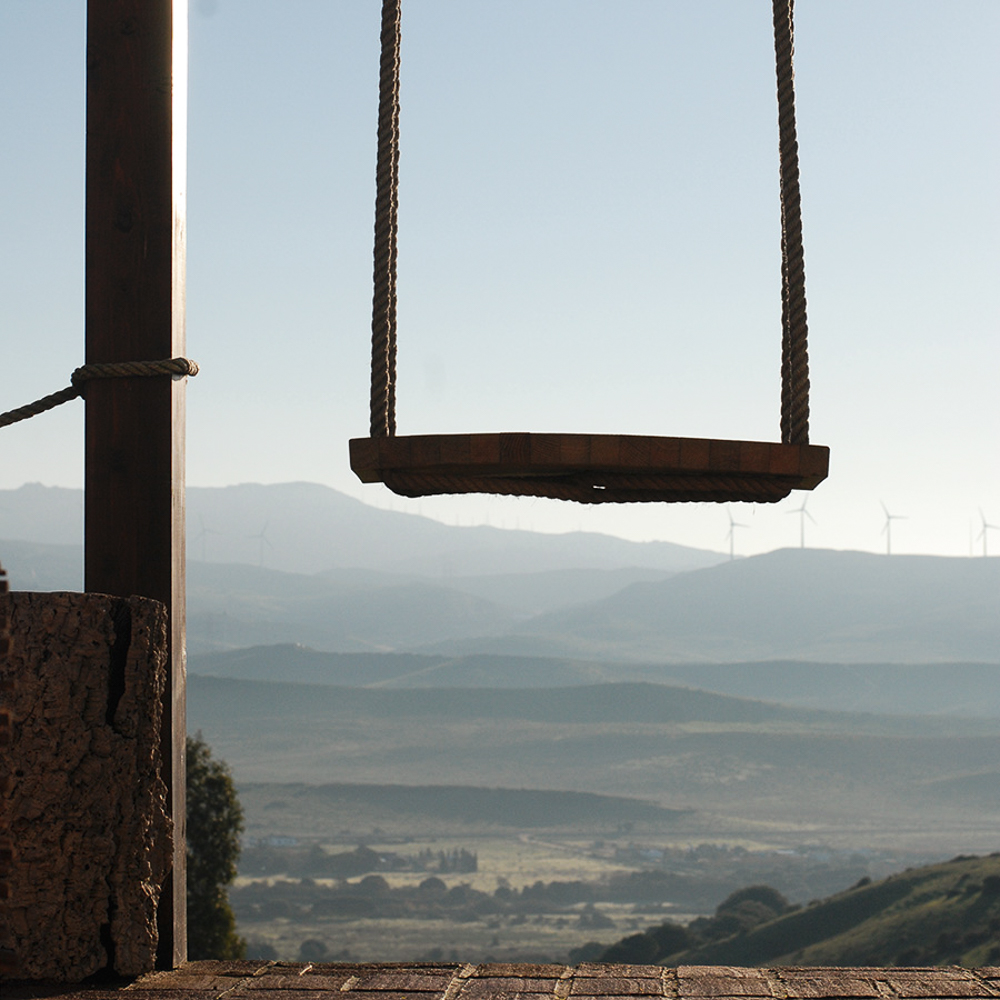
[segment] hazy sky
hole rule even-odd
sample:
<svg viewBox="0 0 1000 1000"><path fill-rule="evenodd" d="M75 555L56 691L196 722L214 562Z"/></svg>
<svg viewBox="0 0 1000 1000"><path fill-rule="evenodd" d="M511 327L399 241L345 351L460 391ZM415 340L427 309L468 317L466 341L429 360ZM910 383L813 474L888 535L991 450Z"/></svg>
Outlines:
<svg viewBox="0 0 1000 1000"><path fill-rule="evenodd" d="M617 432L777 440L779 392L779 216L770 3L755 0L406 0L403 29L398 432L537 431ZM797 81L813 388L812 441L832 447L831 477L809 497L808 545L884 550L882 500L893 514L893 551L962 555L981 550L979 512L1000 526L1000 62L1000 1L989 0L798 0ZM203 368L189 388L188 482L197 485L304 480L324 483L372 502L456 521L561 531L580 528L724 549L729 522L726 507L678 505L583 506L546 501L471 497L409 502L357 482L347 466L347 438L366 434L379 7L377 0L191 0L188 352ZM61 388L83 357L84 0L5 0L0 6L0 332L0 410ZM82 484L82 406L79 402L0 433L0 486ZM798 544L801 493L774 507L733 505L740 554ZM1000 555L1000 528L989 539Z"/></svg>

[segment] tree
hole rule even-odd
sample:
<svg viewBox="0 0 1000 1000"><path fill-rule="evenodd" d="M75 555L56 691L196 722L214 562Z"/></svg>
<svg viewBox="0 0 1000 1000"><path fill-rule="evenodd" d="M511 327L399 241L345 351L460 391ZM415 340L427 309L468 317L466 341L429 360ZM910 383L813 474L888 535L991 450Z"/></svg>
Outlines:
<svg viewBox="0 0 1000 1000"><path fill-rule="evenodd" d="M303 941L300 946L298 958L300 962L322 962L328 957L328 951L326 943L319 939L311 938Z"/></svg>
<svg viewBox="0 0 1000 1000"><path fill-rule="evenodd" d="M733 892L720 903L715 911L717 915L730 911L737 911L742 904L748 901L758 903L769 910L775 917L791 910L791 905L784 895L769 885L759 884L742 888Z"/></svg>
<svg viewBox="0 0 1000 1000"><path fill-rule="evenodd" d="M658 956L656 943L648 934L638 933L626 937L605 949L598 960L603 963L653 964Z"/></svg>
<svg viewBox="0 0 1000 1000"><path fill-rule="evenodd" d="M203 742L200 732L196 738L187 737L187 861L188 953L190 960L244 958L247 943L236 934L235 918L227 897L227 887L236 878L240 847L239 836L243 828L243 814L229 769L225 762L213 759L210 747Z"/></svg>

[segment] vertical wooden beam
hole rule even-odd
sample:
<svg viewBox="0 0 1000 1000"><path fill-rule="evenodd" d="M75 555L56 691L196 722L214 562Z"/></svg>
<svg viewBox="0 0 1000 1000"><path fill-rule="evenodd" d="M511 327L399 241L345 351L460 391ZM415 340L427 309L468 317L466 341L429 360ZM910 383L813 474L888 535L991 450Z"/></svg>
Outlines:
<svg viewBox="0 0 1000 1000"><path fill-rule="evenodd" d="M184 355L187 0L88 0L87 51L86 254L86 359L88 363L156 360ZM170 619L170 669L163 730L164 767L175 828L174 871L161 899L159 965L170 968L186 960L185 734L184 417L185 382L163 377L92 380L86 387L85 582L86 591L155 598L167 605Z"/></svg>

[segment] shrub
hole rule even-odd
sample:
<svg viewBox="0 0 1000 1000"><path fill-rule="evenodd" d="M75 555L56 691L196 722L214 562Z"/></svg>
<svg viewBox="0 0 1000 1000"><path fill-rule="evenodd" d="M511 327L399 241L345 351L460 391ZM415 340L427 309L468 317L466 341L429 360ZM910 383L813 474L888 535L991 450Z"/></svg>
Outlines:
<svg viewBox="0 0 1000 1000"><path fill-rule="evenodd" d="M210 748L199 738L187 737L187 760L187 856L188 956L191 960L244 958L247 943L236 934L235 918L227 897L227 887L235 879L240 848L239 836L243 828L243 815L229 770L225 762L213 759Z"/></svg>

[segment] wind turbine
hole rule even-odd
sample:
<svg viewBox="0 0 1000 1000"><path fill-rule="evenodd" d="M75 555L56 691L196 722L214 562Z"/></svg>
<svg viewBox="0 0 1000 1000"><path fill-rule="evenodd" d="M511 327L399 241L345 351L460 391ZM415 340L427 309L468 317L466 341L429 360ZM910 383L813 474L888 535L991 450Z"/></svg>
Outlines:
<svg viewBox="0 0 1000 1000"><path fill-rule="evenodd" d="M263 566L264 552L265 545L269 548L274 548L265 534L270 520L266 520L260 532L254 535L247 536L252 539L258 539L260 544L259 553L259 566Z"/></svg>
<svg viewBox="0 0 1000 1000"><path fill-rule="evenodd" d="M806 508L808 497L805 497L801 507L785 512L791 514L799 513L800 517L800 548L805 549L805 518L808 517L814 524L818 524Z"/></svg>
<svg viewBox="0 0 1000 1000"><path fill-rule="evenodd" d="M891 514L882 501L880 503L885 515L886 521L881 533L886 535L887 549L887 555L891 555L891 522L895 519L906 519L906 515L899 515Z"/></svg>
<svg viewBox="0 0 1000 1000"><path fill-rule="evenodd" d="M730 544L730 561L734 560L734 549L735 529L749 527L746 525L735 521L732 516L731 510L727 506L727 513L730 525L728 534L726 536Z"/></svg>
<svg viewBox="0 0 1000 1000"><path fill-rule="evenodd" d="M211 534L218 535L222 533L214 529L206 528L202 515L198 514L198 520L202 528L192 541L201 543L201 561L206 562L206 536Z"/></svg>
<svg viewBox="0 0 1000 1000"><path fill-rule="evenodd" d="M1000 526L991 524L987 522L984 513L980 507L979 511L982 524L982 528L980 534L977 538L981 537L983 542L983 557L988 556L987 546L988 530L1000 530Z"/></svg>

